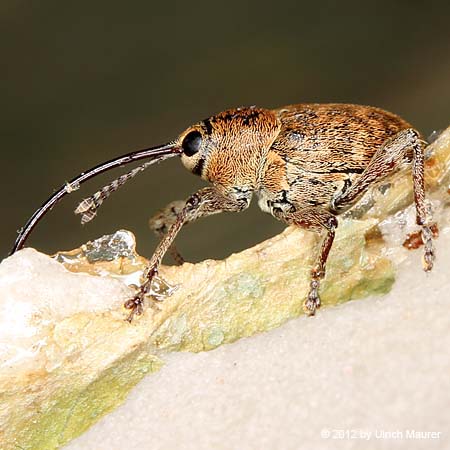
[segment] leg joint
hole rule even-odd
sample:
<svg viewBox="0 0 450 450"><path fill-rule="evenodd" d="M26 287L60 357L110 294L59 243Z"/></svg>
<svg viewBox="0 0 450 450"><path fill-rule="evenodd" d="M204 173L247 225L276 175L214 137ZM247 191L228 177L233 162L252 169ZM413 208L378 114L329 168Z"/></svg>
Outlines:
<svg viewBox="0 0 450 450"><path fill-rule="evenodd" d="M201 201L201 200L200 196L196 193L195 193L189 197L186 202L185 207L188 211L191 211L197 208L199 205Z"/></svg>
<svg viewBox="0 0 450 450"><path fill-rule="evenodd" d="M326 228L331 231L333 231L337 228L338 224L338 221L336 217L334 216L330 216L327 220L326 224Z"/></svg>

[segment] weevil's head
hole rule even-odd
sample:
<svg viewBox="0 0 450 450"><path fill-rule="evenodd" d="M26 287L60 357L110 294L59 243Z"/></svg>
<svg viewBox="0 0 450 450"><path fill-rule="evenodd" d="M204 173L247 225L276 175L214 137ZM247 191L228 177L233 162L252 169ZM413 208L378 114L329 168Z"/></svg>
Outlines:
<svg viewBox="0 0 450 450"><path fill-rule="evenodd" d="M193 173L220 187L246 186L254 189L262 169L266 154L279 132L280 124L275 114L269 110L250 107L248 108L239 108L225 111L202 121L190 127L179 136L177 143L183 150L181 157L183 165Z"/></svg>

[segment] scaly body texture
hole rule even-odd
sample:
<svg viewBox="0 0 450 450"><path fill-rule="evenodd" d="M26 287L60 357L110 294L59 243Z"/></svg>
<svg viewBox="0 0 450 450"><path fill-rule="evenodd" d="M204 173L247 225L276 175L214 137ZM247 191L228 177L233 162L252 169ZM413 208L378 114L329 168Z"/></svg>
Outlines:
<svg viewBox="0 0 450 450"><path fill-rule="evenodd" d="M325 273L326 261L333 242L339 213L351 208L368 189L407 162L412 164L412 176L418 225L422 227L422 239L425 244L424 269L430 271L434 260L430 215L425 202L423 142L418 132L400 117L375 107L345 104L298 104L272 110L253 107L227 110L191 126L174 141L161 147L126 155L103 164L79 176L55 194L35 213L16 242L15 249L19 248L37 221L59 198L73 190L72 186L113 166L122 165L134 159L151 158L149 162L114 181L80 204L76 212L82 214L82 221L86 222L92 219L101 203L118 187L156 159L161 160L173 155L181 155L182 162L188 170L212 184L190 196L185 202L174 202L151 220L151 227L163 238L151 259L143 282L135 296L124 304L131 311L129 319L142 312L143 301L165 253L170 249L178 262L183 261L173 246L174 239L183 225L199 218L225 211L239 212L248 207L253 194L257 195L261 209L286 223L306 228L323 235L323 242L315 264L311 271L311 287L308 297L304 301L304 310L311 316L320 305L319 284Z"/></svg>
<svg viewBox="0 0 450 450"><path fill-rule="evenodd" d="M324 104L303 104L283 108L274 111L281 124L280 132L268 152L265 165L264 175L259 188L263 198L273 202L285 202L299 206L319 206L329 210L335 192L354 183L368 165L375 152L385 141L404 129L411 128L409 124L396 116L376 108L354 105ZM260 206L264 211L268 207L267 202L261 201Z"/></svg>

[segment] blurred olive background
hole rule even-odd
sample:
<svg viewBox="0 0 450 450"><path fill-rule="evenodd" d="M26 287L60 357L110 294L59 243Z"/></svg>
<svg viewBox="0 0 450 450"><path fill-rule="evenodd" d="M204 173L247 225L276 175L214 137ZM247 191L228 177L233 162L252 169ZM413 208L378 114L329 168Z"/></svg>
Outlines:
<svg viewBox="0 0 450 450"><path fill-rule="evenodd" d="M450 124L450 2L396 1L252 1L228 2L76 1L44 0L32 2L3 0L0 4L0 31L1 77L0 92L2 183L1 255L5 257L16 236L16 231L53 190L85 169L123 153L169 141L190 124L226 108L247 105L274 107L301 102L349 102L376 105L400 114L426 134ZM114 171L84 185L81 190L68 197L41 222L27 244L46 252L73 248L89 239L126 227L138 236L138 250L149 256L158 241L147 229L148 217L172 200L184 198L204 184L184 169L177 158L147 170L112 196L102 207L96 220L82 228L72 212L76 203L122 171ZM187 260L223 257L279 232L284 226L258 210L256 205L242 214L224 214L199 221L183 230L177 244Z"/></svg>

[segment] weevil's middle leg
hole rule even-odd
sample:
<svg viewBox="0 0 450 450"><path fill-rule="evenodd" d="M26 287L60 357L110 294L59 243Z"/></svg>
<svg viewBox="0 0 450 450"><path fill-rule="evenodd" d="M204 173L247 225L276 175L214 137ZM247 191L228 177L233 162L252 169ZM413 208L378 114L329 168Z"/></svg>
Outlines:
<svg viewBox="0 0 450 450"><path fill-rule="evenodd" d="M396 170L407 157L408 151L412 151L413 156L412 165L412 171L414 198L416 210L416 223L422 227L422 238L425 248L424 261L424 271L431 271L435 257L432 239L433 235L431 228L432 222L425 199L424 174L424 154L419 133L413 129L404 129L387 141L377 150L359 179L347 189L338 193L332 201L331 207L334 212L341 212L351 207L367 190L370 186Z"/></svg>
<svg viewBox="0 0 450 450"><path fill-rule="evenodd" d="M288 223L296 225L322 234L326 232L325 236L322 242L321 248L315 264L311 271L310 289L308 295L303 304L303 309L306 314L311 316L315 314L316 310L321 304L319 293L320 282L325 276L326 264L335 236L335 230L338 224L336 217L331 213L320 208L305 206L298 208L298 211L286 213L274 213L275 217Z"/></svg>
<svg viewBox="0 0 450 450"><path fill-rule="evenodd" d="M325 272L326 262L334 240L335 234L335 229L337 226L337 220L333 217L327 222L327 228L326 235L322 243L321 249L315 267L312 269L311 274L310 290L307 298L304 303L303 308L306 314L311 315L315 314L316 309L320 307L321 303L318 291L320 284L320 280L325 277Z"/></svg>

